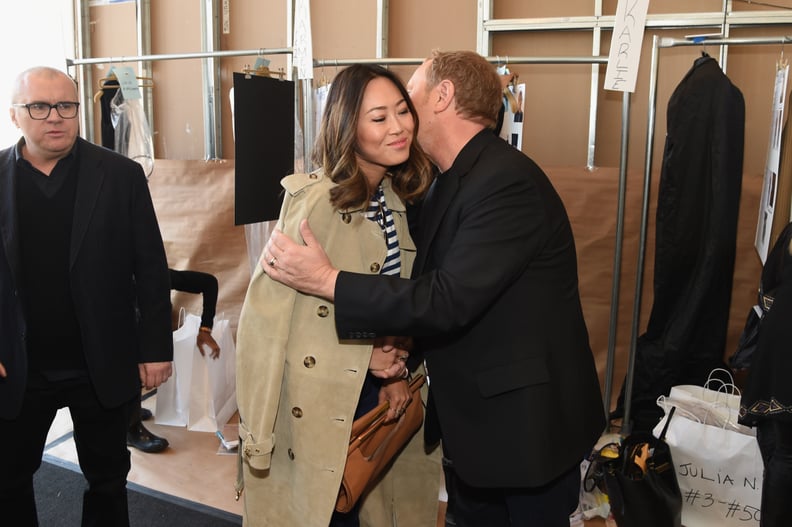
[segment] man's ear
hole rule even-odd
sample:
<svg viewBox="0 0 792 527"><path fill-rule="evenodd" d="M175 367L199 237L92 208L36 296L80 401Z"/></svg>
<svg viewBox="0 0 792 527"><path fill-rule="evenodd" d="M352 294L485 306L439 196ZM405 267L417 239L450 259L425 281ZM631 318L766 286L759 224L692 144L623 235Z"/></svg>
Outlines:
<svg viewBox="0 0 792 527"><path fill-rule="evenodd" d="M436 104L435 110L438 112L446 111L452 103L454 99L455 89L454 85L450 80L444 79L438 84L437 89L438 98Z"/></svg>
<svg viewBox="0 0 792 527"><path fill-rule="evenodd" d="M16 113L14 108L12 107L13 108L9 108L10 117L13 124L19 129L19 125L16 118Z"/></svg>

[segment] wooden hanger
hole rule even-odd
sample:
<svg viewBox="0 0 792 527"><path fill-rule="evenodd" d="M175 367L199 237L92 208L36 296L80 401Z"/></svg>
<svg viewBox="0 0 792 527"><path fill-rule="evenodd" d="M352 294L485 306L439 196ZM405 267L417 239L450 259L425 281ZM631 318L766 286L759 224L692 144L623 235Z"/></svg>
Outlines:
<svg viewBox="0 0 792 527"><path fill-rule="evenodd" d="M516 98L510 87L514 87L516 83L516 79L517 75L511 72L508 67L508 57L506 57L506 64L500 64L500 56L498 56L498 60L497 72L501 80L502 90L503 97L507 100L509 108L513 114L515 113L520 109Z"/></svg>
<svg viewBox="0 0 792 527"><path fill-rule="evenodd" d="M519 77L515 74L509 73L510 77L508 82L503 90L503 94L509 103L509 107L512 113L516 113L521 109L518 101L516 97L515 98L516 85L517 84L516 79ZM515 91L511 91L513 87Z"/></svg>
<svg viewBox="0 0 792 527"><path fill-rule="evenodd" d="M107 76L99 79L98 83L99 89L93 98L95 104L99 101L104 92L104 89L119 89L120 85L115 74L113 72ZM145 88L154 88L154 83L153 78L149 77L138 76L134 77L139 81L138 87Z"/></svg>
<svg viewBox="0 0 792 527"><path fill-rule="evenodd" d="M276 77L282 81L285 75L285 71L281 68L275 72L271 71L267 66L259 66L256 68L252 68L248 65L245 65L241 72L245 74L246 78L250 78L252 76Z"/></svg>
<svg viewBox="0 0 792 527"><path fill-rule="evenodd" d="M317 84L317 88L320 88L328 85L329 83L324 67L322 67L321 70L321 76Z"/></svg>

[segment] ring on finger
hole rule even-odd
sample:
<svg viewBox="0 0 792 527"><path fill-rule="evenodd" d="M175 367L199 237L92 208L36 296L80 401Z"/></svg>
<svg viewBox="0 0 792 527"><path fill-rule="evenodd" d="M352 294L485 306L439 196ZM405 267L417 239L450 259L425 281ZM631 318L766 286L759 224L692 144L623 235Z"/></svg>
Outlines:
<svg viewBox="0 0 792 527"><path fill-rule="evenodd" d="M272 267L274 267L277 260L277 258L273 256L268 262L268 265Z"/></svg>

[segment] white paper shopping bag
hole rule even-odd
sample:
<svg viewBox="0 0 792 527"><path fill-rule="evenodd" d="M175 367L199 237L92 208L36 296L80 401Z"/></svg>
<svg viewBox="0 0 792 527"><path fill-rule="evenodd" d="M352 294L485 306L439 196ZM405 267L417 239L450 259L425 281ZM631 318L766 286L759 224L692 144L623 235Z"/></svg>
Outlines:
<svg viewBox="0 0 792 527"><path fill-rule="evenodd" d="M736 423L740 396L728 388L725 392L719 385L713 390L709 381L705 387L686 385L672 387L668 398L662 398L657 402L667 413L654 430L655 436L665 426L670 408L678 405L686 411L676 414L670 423L666 435L666 442L670 447L683 500L682 523L687 527L758 527L760 514L763 462L754 431Z"/></svg>
<svg viewBox="0 0 792 527"><path fill-rule="evenodd" d="M211 334L220 347L220 356L214 360L208 352L203 356L196 350L192 366L192 384L189 401L188 429L194 431L215 432L222 429L237 409L235 382L235 344L228 320L216 320Z"/></svg>
<svg viewBox="0 0 792 527"><path fill-rule="evenodd" d="M194 356L197 352L196 341L200 325L200 318L193 315L187 315L182 325L173 333L174 349L173 374L166 382L161 384L157 389L155 413L155 423L160 424L178 426L184 426L188 425L190 391L192 382L192 375Z"/></svg>

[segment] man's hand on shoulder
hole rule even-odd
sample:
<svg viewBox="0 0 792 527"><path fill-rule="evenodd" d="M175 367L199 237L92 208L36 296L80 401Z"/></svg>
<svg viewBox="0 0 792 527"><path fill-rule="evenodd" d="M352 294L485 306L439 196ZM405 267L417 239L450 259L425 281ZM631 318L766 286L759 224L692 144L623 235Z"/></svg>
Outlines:
<svg viewBox="0 0 792 527"><path fill-rule="evenodd" d="M278 229L274 230L269 239L262 254L260 264L266 274L275 280L304 293L315 295L333 301L335 285L339 270L333 267L321 244L317 241L308 224L307 220L302 220L300 224L300 232L306 245L300 245Z"/></svg>

